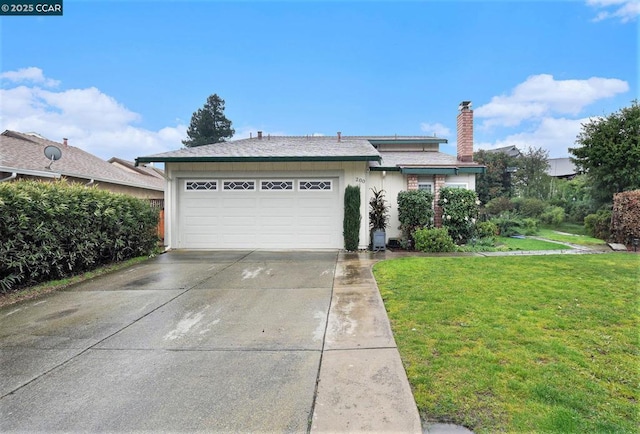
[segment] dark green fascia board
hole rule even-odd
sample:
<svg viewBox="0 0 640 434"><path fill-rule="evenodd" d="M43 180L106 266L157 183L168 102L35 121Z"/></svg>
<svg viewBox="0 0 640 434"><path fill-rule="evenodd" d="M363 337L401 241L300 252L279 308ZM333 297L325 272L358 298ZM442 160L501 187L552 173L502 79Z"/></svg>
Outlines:
<svg viewBox="0 0 640 434"><path fill-rule="evenodd" d="M140 163L149 163L153 162L166 163L194 162L198 163L217 162L235 163L240 162L326 162L349 161L373 161L380 162L382 157L374 156L329 156L307 157L288 157L283 156L279 157L139 157L134 160L136 166Z"/></svg>
<svg viewBox="0 0 640 434"><path fill-rule="evenodd" d="M396 166L386 167L376 166L374 167L370 167L369 170L372 171L396 171L398 172L402 170L398 167Z"/></svg>
<svg viewBox="0 0 640 434"><path fill-rule="evenodd" d="M467 174L471 173L480 174L485 173L486 168L482 166L480 167L440 168L401 168L401 172L404 174L427 175L436 175L434 174L447 175Z"/></svg>

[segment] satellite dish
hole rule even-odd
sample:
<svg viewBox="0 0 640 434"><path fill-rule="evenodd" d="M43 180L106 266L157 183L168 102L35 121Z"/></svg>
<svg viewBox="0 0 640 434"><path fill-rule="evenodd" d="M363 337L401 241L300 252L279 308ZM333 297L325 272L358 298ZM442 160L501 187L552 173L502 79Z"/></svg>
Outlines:
<svg viewBox="0 0 640 434"><path fill-rule="evenodd" d="M58 160L61 158L62 154L61 150L58 147L50 145L46 146L44 150L44 154L50 162L48 166L45 168L50 169L53 162Z"/></svg>

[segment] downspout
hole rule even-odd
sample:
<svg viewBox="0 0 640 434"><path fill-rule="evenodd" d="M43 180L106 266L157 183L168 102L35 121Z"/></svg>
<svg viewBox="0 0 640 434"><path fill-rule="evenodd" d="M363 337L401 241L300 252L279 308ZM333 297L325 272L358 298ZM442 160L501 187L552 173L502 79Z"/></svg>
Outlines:
<svg viewBox="0 0 640 434"><path fill-rule="evenodd" d="M13 172L10 176L2 179L0 179L0 183L1 182L9 181L16 178L17 177L17 173L15 172Z"/></svg>
<svg viewBox="0 0 640 434"><path fill-rule="evenodd" d="M94 184L95 180L93 179L90 180L90 181L85 184L85 186L90 186Z"/></svg>

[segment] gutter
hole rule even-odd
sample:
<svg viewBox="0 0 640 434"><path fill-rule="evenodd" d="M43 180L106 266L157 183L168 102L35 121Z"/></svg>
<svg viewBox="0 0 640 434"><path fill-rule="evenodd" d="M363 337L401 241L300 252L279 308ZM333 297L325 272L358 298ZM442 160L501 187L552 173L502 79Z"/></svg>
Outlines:
<svg viewBox="0 0 640 434"><path fill-rule="evenodd" d="M13 172L10 176L2 179L0 179L0 183L1 182L9 181L16 178L17 177L17 173L15 172Z"/></svg>

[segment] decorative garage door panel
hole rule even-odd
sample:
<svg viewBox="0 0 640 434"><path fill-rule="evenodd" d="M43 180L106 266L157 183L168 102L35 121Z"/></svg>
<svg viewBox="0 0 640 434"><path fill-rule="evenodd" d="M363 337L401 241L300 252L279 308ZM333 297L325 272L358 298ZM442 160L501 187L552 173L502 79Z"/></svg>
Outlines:
<svg viewBox="0 0 640 434"><path fill-rule="evenodd" d="M337 178L324 178L260 179L242 178L234 179L212 178L180 180L179 189L178 248L210 249L297 248L342 248L342 216Z"/></svg>

